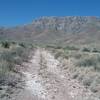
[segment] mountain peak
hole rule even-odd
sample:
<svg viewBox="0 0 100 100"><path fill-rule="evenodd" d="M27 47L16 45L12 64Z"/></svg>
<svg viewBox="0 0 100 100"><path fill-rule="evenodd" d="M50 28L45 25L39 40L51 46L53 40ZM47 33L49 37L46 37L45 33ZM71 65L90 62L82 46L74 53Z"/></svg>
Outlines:
<svg viewBox="0 0 100 100"><path fill-rule="evenodd" d="M17 27L6 29L2 29L1 31L3 38L4 36L11 39L15 38L20 40L37 41L42 43L43 42L56 42L61 41L63 43L65 42L66 44L69 40L73 42L73 43L76 42L80 41L87 42L87 41L89 42L93 40L98 40L100 36L100 17L96 16L67 16L63 17L51 16L52 17L46 16L44 16L37 19L36 19L30 24L25 25ZM89 39L91 36L91 40Z"/></svg>

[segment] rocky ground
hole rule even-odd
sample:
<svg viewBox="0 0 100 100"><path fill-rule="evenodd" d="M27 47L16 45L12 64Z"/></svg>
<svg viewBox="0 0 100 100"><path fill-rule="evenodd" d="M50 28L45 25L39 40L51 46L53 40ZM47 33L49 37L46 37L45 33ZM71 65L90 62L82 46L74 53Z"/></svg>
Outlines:
<svg viewBox="0 0 100 100"><path fill-rule="evenodd" d="M71 79L70 74L70 73L66 67L71 66L71 64L72 64L70 60L66 60L67 65L65 66L58 60L54 58L54 56L51 52L44 49L41 49L39 48L35 50L31 60L29 62L23 63L23 65L20 69L20 71L22 75L22 81L21 83L22 89L16 89L11 95L9 99L5 99L6 100L99 100L90 92L92 91L87 90L83 85L76 80L75 79ZM4 99L0 99L3 100L5 100Z"/></svg>

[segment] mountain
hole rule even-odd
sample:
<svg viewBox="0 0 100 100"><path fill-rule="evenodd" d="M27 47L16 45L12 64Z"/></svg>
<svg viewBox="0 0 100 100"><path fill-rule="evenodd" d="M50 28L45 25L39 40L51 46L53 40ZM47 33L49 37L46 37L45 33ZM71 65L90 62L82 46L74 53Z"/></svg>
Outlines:
<svg viewBox="0 0 100 100"><path fill-rule="evenodd" d="M100 42L100 17L96 16L67 16L65 17L43 17L33 20L34 21L30 24L25 25L21 26L11 27L13 28L7 28L1 27L0 30L0 39L9 39L13 40L26 41L38 43L48 43L65 44L90 44L94 43L99 44Z"/></svg>

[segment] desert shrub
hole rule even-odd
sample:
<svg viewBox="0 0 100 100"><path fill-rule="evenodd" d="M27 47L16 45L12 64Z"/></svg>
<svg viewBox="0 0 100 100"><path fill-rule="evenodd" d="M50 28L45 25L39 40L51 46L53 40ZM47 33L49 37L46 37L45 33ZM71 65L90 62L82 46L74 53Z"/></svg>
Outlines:
<svg viewBox="0 0 100 100"><path fill-rule="evenodd" d="M13 62L13 54L9 51L5 51L0 55L0 59L8 62Z"/></svg>
<svg viewBox="0 0 100 100"><path fill-rule="evenodd" d="M93 86L89 89L94 93L98 92L98 88L97 90L96 85Z"/></svg>
<svg viewBox="0 0 100 100"><path fill-rule="evenodd" d="M6 61L0 61L0 85L4 84L2 85L8 84L7 81L9 81L9 78L6 78L7 76L13 72L14 68L15 67L13 63L10 63Z"/></svg>
<svg viewBox="0 0 100 100"><path fill-rule="evenodd" d="M80 72L78 77L77 77L79 81L81 81L82 82L84 78L84 74L80 74Z"/></svg>
<svg viewBox="0 0 100 100"><path fill-rule="evenodd" d="M59 50L57 51L56 51L55 55L55 59L57 59L59 57L64 57L64 51L63 50Z"/></svg>
<svg viewBox="0 0 100 100"><path fill-rule="evenodd" d="M76 66L83 67L91 67L96 71L100 71L100 55L94 55L90 57L85 57L84 59L84 57L79 59L76 63Z"/></svg>
<svg viewBox="0 0 100 100"><path fill-rule="evenodd" d="M94 82L91 84L90 89L93 93L97 93L96 92L100 91L99 88L100 90L100 87L98 87L100 83L98 84L95 79Z"/></svg>
<svg viewBox="0 0 100 100"><path fill-rule="evenodd" d="M66 59L69 59L69 56L67 54L63 54L62 57Z"/></svg>
<svg viewBox="0 0 100 100"><path fill-rule="evenodd" d="M0 75L7 72L9 70L8 63L7 62L2 60L1 62L0 60Z"/></svg>
<svg viewBox="0 0 100 100"><path fill-rule="evenodd" d="M13 54L15 58L14 59L15 63L19 64L18 63L18 60L20 65L22 63L20 62L27 61L28 60L28 56L30 51L28 51L30 50L22 47L16 47L18 48L14 48L12 51L12 55Z"/></svg>
<svg viewBox="0 0 100 100"><path fill-rule="evenodd" d="M55 46L55 49L62 49L62 47L60 46Z"/></svg>
<svg viewBox="0 0 100 100"><path fill-rule="evenodd" d="M19 43L19 47L20 46L25 48L26 46L26 44L24 43Z"/></svg>
<svg viewBox="0 0 100 100"><path fill-rule="evenodd" d="M10 42L15 45L16 44L18 44L14 41Z"/></svg>
<svg viewBox="0 0 100 100"><path fill-rule="evenodd" d="M93 83L93 79L94 78L85 76L83 79L83 81L82 81L84 86L88 87L91 86L92 81Z"/></svg>
<svg viewBox="0 0 100 100"><path fill-rule="evenodd" d="M95 59L93 60L96 62L96 66L94 66L94 68L96 71L100 71L100 55L96 55Z"/></svg>
<svg viewBox="0 0 100 100"><path fill-rule="evenodd" d="M79 74L78 73L74 73L72 76L73 79L79 78L78 77Z"/></svg>
<svg viewBox="0 0 100 100"><path fill-rule="evenodd" d="M21 58L17 56L18 57L14 57L14 64L19 65L21 65L22 61L23 62L22 58Z"/></svg>
<svg viewBox="0 0 100 100"><path fill-rule="evenodd" d="M4 41L2 42L1 43L2 47L7 48L11 47L10 46L10 42Z"/></svg>
<svg viewBox="0 0 100 100"><path fill-rule="evenodd" d="M22 47L17 47L12 49L12 54L16 55L21 57L24 51L24 48Z"/></svg>
<svg viewBox="0 0 100 100"><path fill-rule="evenodd" d="M77 53L72 56L76 59L79 59L83 56L81 54Z"/></svg>
<svg viewBox="0 0 100 100"><path fill-rule="evenodd" d="M63 48L66 50L78 50L80 49L74 46L67 46Z"/></svg>
<svg viewBox="0 0 100 100"><path fill-rule="evenodd" d="M89 48L85 47L81 50L84 52L90 52L91 50Z"/></svg>
<svg viewBox="0 0 100 100"><path fill-rule="evenodd" d="M29 44L27 48L27 45L26 48L33 49L31 48L36 48L35 44Z"/></svg>
<svg viewBox="0 0 100 100"><path fill-rule="evenodd" d="M98 48L93 48L92 52L100 53L100 50L96 49Z"/></svg>
<svg viewBox="0 0 100 100"><path fill-rule="evenodd" d="M3 63L2 67L3 65L4 67L5 68L10 71L13 71L15 66L15 64L16 64L20 65L22 62L27 60L28 58L29 53L29 49L24 48L24 47L17 46L15 47L10 50L3 51L0 55L0 61L3 61L7 63ZM2 64L2 63L1 62L1 64Z"/></svg>
<svg viewBox="0 0 100 100"><path fill-rule="evenodd" d="M55 55L55 59L56 59L62 55L62 53L61 52L57 52Z"/></svg>
<svg viewBox="0 0 100 100"><path fill-rule="evenodd" d="M27 61L29 57L28 54L29 56L29 50L24 50L21 56L21 58L22 60L27 62Z"/></svg>
<svg viewBox="0 0 100 100"><path fill-rule="evenodd" d="M46 45L46 48L51 48L58 49L62 49L62 46L56 45Z"/></svg>
<svg viewBox="0 0 100 100"><path fill-rule="evenodd" d="M55 46L53 45L46 45L46 48L55 48Z"/></svg>
<svg viewBox="0 0 100 100"><path fill-rule="evenodd" d="M4 62L2 63L1 64L1 68L6 68L6 70L11 71L14 69L14 59L12 54L10 53L12 52L5 51L7 52L3 52L0 56L0 60Z"/></svg>
<svg viewBox="0 0 100 100"><path fill-rule="evenodd" d="M97 63L96 66L94 66L95 71L100 71L100 63Z"/></svg>
<svg viewBox="0 0 100 100"><path fill-rule="evenodd" d="M80 59L76 65L79 66L86 66L84 67L88 66L86 67L92 66L96 66L96 62L97 63L95 59L93 57L90 57L86 58Z"/></svg>

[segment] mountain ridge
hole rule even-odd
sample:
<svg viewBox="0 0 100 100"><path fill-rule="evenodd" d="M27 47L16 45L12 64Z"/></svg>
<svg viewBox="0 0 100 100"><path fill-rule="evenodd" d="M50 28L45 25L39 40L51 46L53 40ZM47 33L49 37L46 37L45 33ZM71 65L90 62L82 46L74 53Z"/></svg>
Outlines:
<svg viewBox="0 0 100 100"><path fill-rule="evenodd" d="M98 16L72 16L58 17L54 16L52 17L41 17L37 19L33 20L31 24L27 24L22 26L20 26L9 28L1 28L0 31L0 38L10 39L13 40L13 39L17 40L33 42L40 43L58 43L65 44L70 43L86 44L94 42L99 42L100 34L100 17Z"/></svg>

